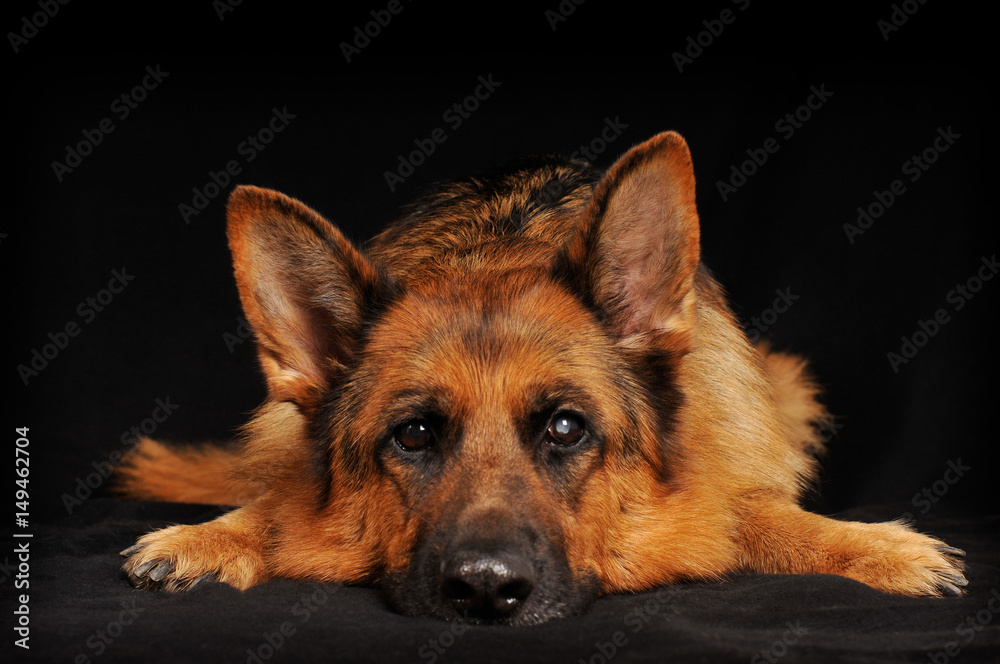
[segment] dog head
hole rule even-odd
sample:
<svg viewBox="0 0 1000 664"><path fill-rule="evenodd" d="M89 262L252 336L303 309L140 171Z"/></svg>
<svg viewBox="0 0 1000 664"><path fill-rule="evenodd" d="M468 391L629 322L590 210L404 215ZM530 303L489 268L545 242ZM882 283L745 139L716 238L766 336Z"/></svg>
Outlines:
<svg viewBox="0 0 1000 664"><path fill-rule="evenodd" d="M478 622L529 624L581 612L601 590L643 587L647 552L657 545L645 527L650 504L671 487L670 439L682 393L674 378L678 362L694 344L699 240L690 154L682 137L669 131L633 148L603 175L568 161L516 169L495 180L467 180L438 190L411 208L407 215L362 252L316 212L276 192L241 186L230 199L229 235L241 299L256 338L271 401L292 403L303 423L312 468L308 483L318 526L297 562L317 567L316 576L344 581L380 578L391 603L404 613Z"/></svg>

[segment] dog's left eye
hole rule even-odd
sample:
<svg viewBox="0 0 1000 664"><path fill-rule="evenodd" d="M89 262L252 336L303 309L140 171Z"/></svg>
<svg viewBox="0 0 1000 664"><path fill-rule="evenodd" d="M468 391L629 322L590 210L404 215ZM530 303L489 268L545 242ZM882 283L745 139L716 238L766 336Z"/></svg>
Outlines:
<svg viewBox="0 0 1000 664"><path fill-rule="evenodd" d="M428 423L425 420L415 419L407 422L399 426L394 433L394 437L397 444L407 450L414 451L423 449L432 444L434 438L433 433Z"/></svg>
<svg viewBox="0 0 1000 664"><path fill-rule="evenodd" d="M577 444L585 437L586 429L583 420L579 417L571 413L560 412L553 417L546 431L546 441L563 446L569 446Z"/></svg>

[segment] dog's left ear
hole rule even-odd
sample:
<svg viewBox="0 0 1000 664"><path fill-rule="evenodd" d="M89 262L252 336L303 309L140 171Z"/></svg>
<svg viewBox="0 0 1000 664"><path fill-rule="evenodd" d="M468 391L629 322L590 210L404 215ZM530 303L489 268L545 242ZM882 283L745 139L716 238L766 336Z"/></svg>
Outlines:
<svg viewBox="0 0 1000 664"><path fill-rule="evenodd" d="M689 148L683 138L675 132L664 132L632 148L615 163L596 187L576 237L567 247L561 261L579 288L581 284L621 344L628 345L668 344L674 351L688 352L694 339L696 318L695 276L700 262L700 241L699 222L695 204L695 181Z"/></svg>

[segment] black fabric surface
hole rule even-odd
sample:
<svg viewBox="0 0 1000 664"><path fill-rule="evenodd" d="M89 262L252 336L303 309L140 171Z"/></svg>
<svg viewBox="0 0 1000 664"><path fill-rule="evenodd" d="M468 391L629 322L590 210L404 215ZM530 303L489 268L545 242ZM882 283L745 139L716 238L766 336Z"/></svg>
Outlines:
<svg viewBox="0 0 1000 664"><path fill-rule="evenodd" d="M6 3L5 208L0 233L8 353L3 432L30 427L29 542L29 579L19 579L17 546L28 538L4 537L0 557L0 662L107 662L587 662L1000 662L1000 529L994 416L998 353L995 322L1000 279L978 284L972 297L952 296L997 254L996 183L995 24L970 4L910 1L859 4L734 2L671 3L663 16L629 3L552 0L536 5L409 2L350 60L341 49L390 2L95 3L17 0ZM599 600L587 615L530 628L460 628L390 613L375 590L275 581L242 593L218 585L175 596L133 591L119 575L119 552L151 528L212 518L219 508L118 502L95 496L67 504L85 479L125 450L133 426L168 441L227 440L265 396L262 377L242 320L225 233L225 199L236 183L271 187L306 202L359 242L372 237L423 187L534 153L573 154L596 144L595 164L605 168L629 147L669 128L686 136L695 165L703 258L723 284L747 333L808 357L836 421L814 508L872 522L912 513L918 527L968 551L969 594L945 600L893 598L841 578L752 576ZM448 137L394 188L385 179L438 128ZM444 114L474 93L481 76L501 83L458 127ZM106 119L115 125L69 173L53 170ZM278 111L296 116L262 151L244 149ZM18 595L30 593L31 650L16 648ZM916 180L911 160L926 154L942 131L958 137ZM859 236L844 230L888 197L895 181L907 187ZM122 269L134 279L99 310L86 304ZM124 118L121 95L133 93L151 69L166 74ZM48 346L51 358L27 383L16 370ZM242 170L205 202L201 197L232 161ZM798 298L778 317L772 307L779 292ZM818 109L804 106L816 88L833 94ZM79 331L59 349L51 339L70 324ZM929 338L923 330L941 311L950 319ZM20 509L8 482L6 525ZM769 139L780 147L757 167ZM178 207L207 203L187 219ZM789 113L805 118L790 134ZM953 482L952 464L970 469ZM609 125L622 132L605 143Z"/></svg>
<svg viewBox="0 0 1000 664"><path fill-rule="evenodd" d="M29 660L50 662L397 662L656 662L951 662L1000 661L1000 516L940 518L930 514L918 525L967 551L969 592L961 598L940 599L891 597L841 577L812 575L742 575L725 582L684 584L633 595L601 597L586 615L526 628L466 626L400 616L387 609L375 588L274 581L242 592L214 583L182 595L134 591L119 574L119 552L149 528L202 521L222 513L218 507L156 503L125 503L93 497L65 525L39 528L32 542L32 617L34 629ZM853 511L840 516L863 520L887 519L899 514L885 508Z"/></svg>

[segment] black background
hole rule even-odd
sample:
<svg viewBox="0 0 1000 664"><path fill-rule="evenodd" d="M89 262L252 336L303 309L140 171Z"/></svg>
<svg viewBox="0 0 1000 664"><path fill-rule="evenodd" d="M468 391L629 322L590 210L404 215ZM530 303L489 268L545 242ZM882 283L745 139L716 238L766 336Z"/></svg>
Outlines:
<svg viewBox="0 0 1000 664"><path fill-rule="evenodd" d="M236 182L276 188L313 206L360 243L375 233L414 193L434 181L482 170L514 157L537 152L571 153L598 136L609 117L628 126L596 159L604 167L628 147L666 128L686 136L694 156L705 261L723 282L744 322L771 307L779 288L799 297L765 334L776 346L809 355L839 425L813 506L827 513L879 504L888 518L908 511L917 518L996 512L993 415L997 362L993 317L999 285L990 281L958 312L947 297L995 253L993 64L988 21L980 9L929 1L885 39L878 25L895 11L889 2L865 7L707 3L664 9L589 0L553 29L545 13L560 5L455 7L410 2L348 63L339 47L387 3L347 3L318 10L308 4L245 2L220 17L209 1L187 7L68 3L15 53L8 40L4 152L10 186L0 248L7 292L9 427L31 427L32 515L53 528L71 522L62 498L120 446L122 433L152 415L158 398L179 406L153 434L169 440L225 440L265 396L251 343L228 348L224 335L237 333L240 310L225 239L224 200ZM188 224L177 209L232 159L243 171ZM393 192L383 174L440 126L449 137ZM716 185L771 136L781 148L724 202ZM907 190L852 244L843 227L898 178ZM952 318L896 373L887 357L942 307ZM16 369L74 320L82 330L25 386ZM51 167L107 116L116 126L60 183ZM237 146L266 125L276 107L296 116L251 163ZM916 182L910 182L902 164L932 145L940 127L960 136ZM457 129L441 119L444 111L474 92L481 75L501 84ZM728 7L736 18L679 72L673 57ZM110 106L143 79L147 65L169 74L124 120ZM116 268L135 278L89 323L76 308L106 286ZM833 93L790 138L774 124L808 100L812 85ZM22 18L40 11L36 2L8 6L4 33L22 30ZM970 468L953 485L943 481L951 460ZM102 503L93 498L74 508L74 518ZM926 488L937 502L913 501Z"/></svg>

